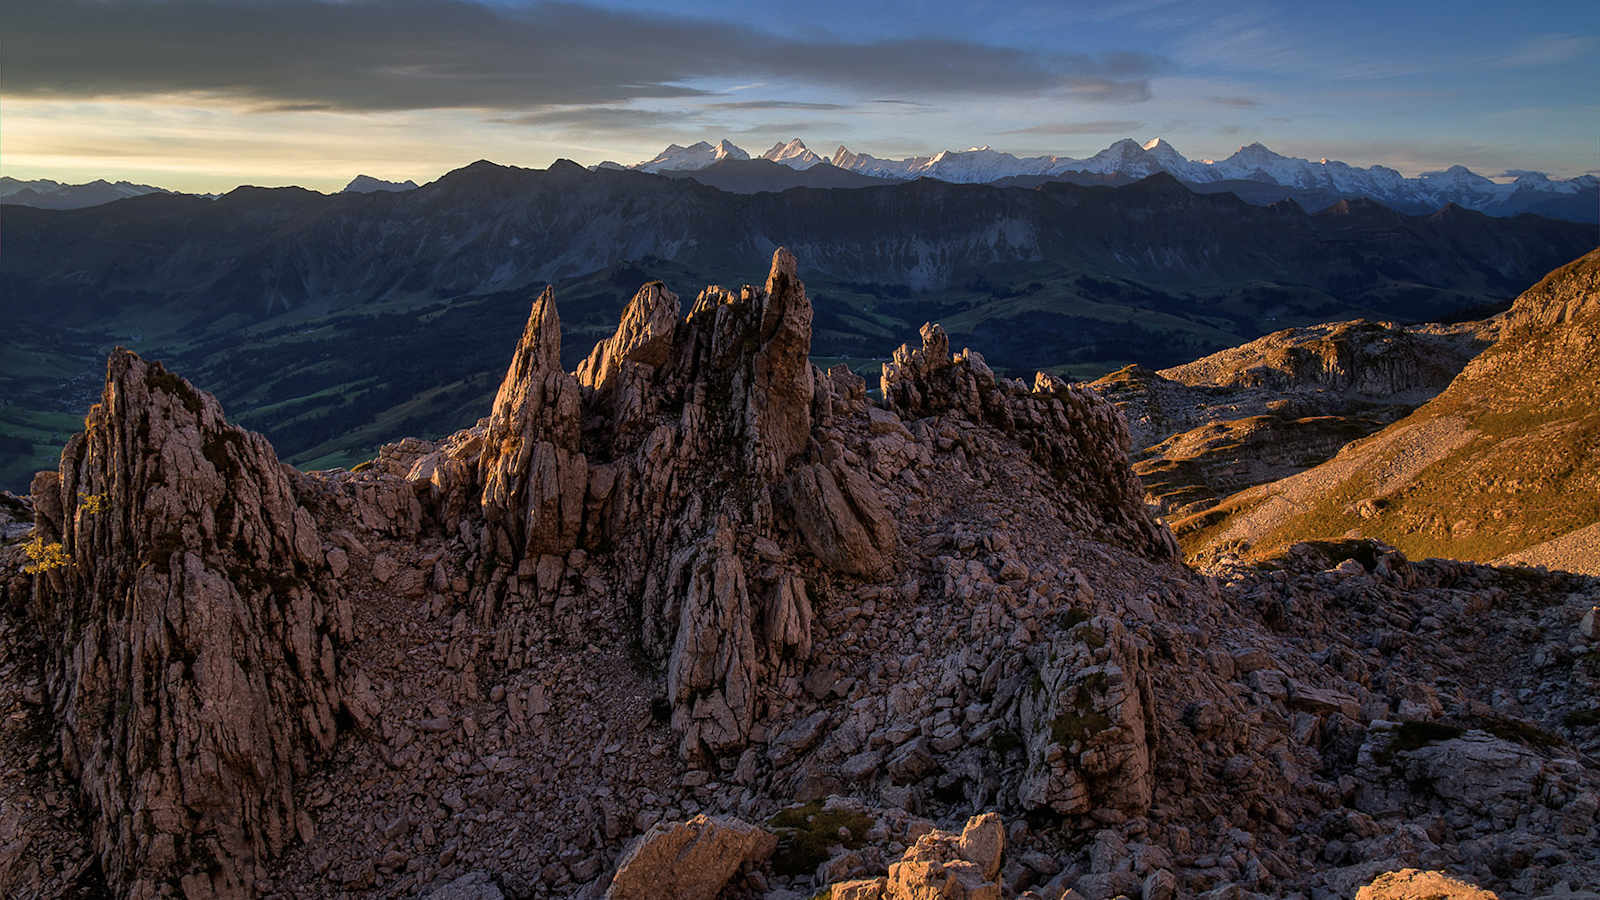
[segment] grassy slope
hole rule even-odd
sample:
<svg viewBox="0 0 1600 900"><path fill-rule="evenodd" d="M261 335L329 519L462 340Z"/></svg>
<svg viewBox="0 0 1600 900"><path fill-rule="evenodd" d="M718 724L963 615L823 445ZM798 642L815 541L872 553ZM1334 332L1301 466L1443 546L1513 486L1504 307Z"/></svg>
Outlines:
<svg viewBox="0 0 1600 900"><path fill-rule="evenodd" d="M1507 335L1476 359L1441 395L1374 436L1350 445L1333 460L1290 479L1241 492L1212 509L1174 523L1185 550L1200 558L1250 542L1248 556L1263 558L1298 540L1360 536L1381 538L1414 556L1439 556L1486 561L1544 542L1600 520L1600 323L1594 291L1600 280L1600 251L1555 272L1518 300ZM1572 321L1552 322L1548 310L1555 304L1575 302L1589 296L1589 310Z"/></svg>

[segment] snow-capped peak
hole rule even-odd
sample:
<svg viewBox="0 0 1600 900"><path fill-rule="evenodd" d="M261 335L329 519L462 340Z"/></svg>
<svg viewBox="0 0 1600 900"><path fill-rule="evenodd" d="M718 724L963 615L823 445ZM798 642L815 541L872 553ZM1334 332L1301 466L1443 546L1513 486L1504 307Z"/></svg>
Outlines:
<svg viewBox="0 0 1600 900"><path fill-rule="evenodd" d="M782 164L798 170L807 169L825 161L822 157L809 150L801 139L796 136L787 143L779 142L762 155L763 159Z"/></svg>
<svg viewBox="0 0 1600 900"><path fill-rule="evenodd" d="M723 138L716 146L704 141L685 147L672 143L653 159L637 164L633 168L652 173L667 171L699 170L726 159L750 159L749 153Z"/></svg>
<svg viewBox="0 0 1600 900"><path fill-rule="evenodd" d="M718 161L727 159L746 160L751 157L748 152L724 138L718 144L715 149L715 154Z"/></svg>
<svg viewBox="0 0 1600 900"><path fill-rule="evenodd" d="M1381 164L1360 168L1324 157L1314 161L1281 155L1259 142L1248 143L1223 160L1189 160L1167 141L1158 137L1142 142L1124 137L1086 160L1052 155L1020 158L985 144L962 150L944 150L934 155L887 160L839 146L830 160L834 166L869 176L905 180L927 177L956 183L988 183L1015 176L1053 176L1079 172L1139 179L1162 171L1191 184L1236 180L1261 182L1310 193L1305 203L1329 197L1363 197L1405 212L1427 212L1449 203L1502 216L1526 209L1541 195L1570 197L1595 188L1599 182L1592 174L1563 180L1515 169L1504 174L1516 182L1501 184L1458 166L1409 178ZM672 145L655 159L632 168L657 171L703 168L720 160L749 158L746 152L724 140L715 147L703 142L687 147ZM800 170L828 161L809 150L799 137L775 144L761 157Z"/></svg>

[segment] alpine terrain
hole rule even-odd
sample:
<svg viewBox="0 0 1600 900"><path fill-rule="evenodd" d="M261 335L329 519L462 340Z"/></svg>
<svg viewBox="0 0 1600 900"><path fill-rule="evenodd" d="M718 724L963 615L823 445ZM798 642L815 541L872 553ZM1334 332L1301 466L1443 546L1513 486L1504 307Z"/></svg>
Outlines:
<svg viewBox="0 0 1600 900"><path fill-rule="evenodd" d="M1592 384L1600 255L1557 269L1493 325L1418 327L1372 321L1294 329L1173 370L1126 370L1094 387L1051 375L1008 378L931 322L886 357L871 384L848 366L811 363L823 317L790 251L776 248L760 284L705 288L690 302L646 278L597 342L574 342L553 287L537 292L479 420L436 440L401 439L353 468L298 471L263 436L230 423L217 399L158 362L119 347L108 355L98 401L26 497L7 497L0 630L0 887L10 896L723 898L901 900L943 898L1593 898L1600 879L1600 578L1489 562L1550 545L1594 520ZM1192 569L1128 461L1132 449L1179 465L1201 441L1234 439L1252 459L1257 429L1279 429L1297 451L1228 472L1202 464L1165 510L1306 464L1347 434L1375 432L1318 467L1249 489L1201 516L1220 551ZM414 207L449 200L436 185L399 194L271 200L256 219L367 243ZM173 266L227 283L226 251L371 290L379 269L287 254L248 225L216 230L231 249L128 268L129 290L147 290ZM473 283L482 256L434 251L419 262ZM1065 189L994 199L1092 207L1093 195ZM852 266L841 243L804 245L824 272ZM1325 226L1280 210L1285 242ZM1324 512L1300 526L1265 499L1296 492L1283 508ZM169 197L118 212L158 220ZM494 171L485 200L527 176ZM1204 434L1203 402L1234 438ZM1447 490L1465 527L1438 521ZM721 232L741 252L755 243L724 223ZM75 263L40 263L17 284ZM1180 269L1206 257L1152 254Z"/></svg>

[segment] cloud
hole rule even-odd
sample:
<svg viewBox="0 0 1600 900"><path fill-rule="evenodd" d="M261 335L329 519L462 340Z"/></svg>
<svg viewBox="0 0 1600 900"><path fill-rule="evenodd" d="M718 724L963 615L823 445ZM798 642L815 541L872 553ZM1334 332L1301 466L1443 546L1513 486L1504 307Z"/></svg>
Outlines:
<svg viewBox="0 0 1600 900"><path fill-rule="evenodd" d="M848 109L848 105L835 103L770 100L756 100L752 101L731 101L706 104L706 109L750 111L773 110L810 110L819 111Z"/></svg>
<svg viewBox="0 0 1600 900"><path fill-rule="evenodd" d="M1144 127L1145 122L1126 120L1099 120L1093 121L1045 123L1004 132L1008 134L1060 135L1128 134L1137 132Z"/></svg>
<svg viewBox="0 0 1600 900"><path fill-rule="evenodd" d="M523 110L554 105L612 106L634 100L705 96L693 83L708 78L809 83L868 93L930 98L1049 95L1059 91L1090 98L1137 100L1149 97L1148 79L1167 65L1160 57L1134 52L1099 54L1045 53L962 40L911 39L852 42L834 39L784 37L725 22L556 2L497 8L463 0L287 0L270 5L250 0L55 0L14 5L6 12L6 90L10 97L67 98L200 94L275 108L357 110L460 108Z"/></svg>
<svg viewBox="0 0 1600 900"><path fill-rule="evenodd" d="M543 109L511 116L492 117L488 120L494 123L565 128L576 128L585 130L630 131L680 124L696 117L692 113L600 106L562 107Z"/></svg>
<svg viewBox="0 0 1600 900"><path fill-rule="evenodd" d="M1134 103L1148 101L1152 95L1148 79L1128 80L1124 81L1102 78L1075 78L1064 80L1060 92L1071 99L1090 102L1113 103Z"/></svg>
<svg viewBox="0 0 1600 900"><path fill-rule="evenodd" d="M1542 171L1522 169L1507 169L1498 175L1490 177L1496 177L1519 178L1525 176L1532 176L1538 178L1543 178L1548 177L1548 174Z"/></svg>
<svg viewBox="0 0 1600 900"><path fill-rule="evenodd" d="M1506 54L1490 58L1490 62L1498 66L1512 68L1552 65L1567 62L1585 54L1597 41L1591 36L1563 34L1539 36L1526 41Z"/></svg>
<svg viewBox="0 0 1600 900"><path fill-rule="evenodd" d="M1210 103L1235 108L1254 108L1260 105L1259 101L1253 98L1241 96L1212 96L1207 98Z"/></svg>

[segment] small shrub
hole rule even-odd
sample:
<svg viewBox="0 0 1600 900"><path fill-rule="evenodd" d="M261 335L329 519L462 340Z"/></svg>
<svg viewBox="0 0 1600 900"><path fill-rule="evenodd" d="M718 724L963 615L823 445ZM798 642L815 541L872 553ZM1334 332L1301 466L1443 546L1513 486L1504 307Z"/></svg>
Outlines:
<svg viewBox="0 0 1600 900"><path fill-rule="evenodd" d="M96 515L108 509L108 498L106 494L99 494L79 495L79 510L88 515Z"/></svg>
<svg viewBox="0 0 1600 900"><path fill-rule="evenodd" d="M41 537L36 536L25 545L24 550L30 562L24 565L23 571L27 574L34 575L66 567L71 561L60 542L45 543Z"/></svg>
<svg viewBox="0 0 1600 900"><path fill-rule="evenodd" d="M858 848L866 842L865 833L873 826L873 819L866 814L840 809L823 809L819 803L815 802L779 811L767 822L779 835L779 845L773 857L773 870L783 876L808 875L829 858L829 847L840 843L848 849ZM842 838L839 834L840 827L848 830L849 838Z"/></svg>

